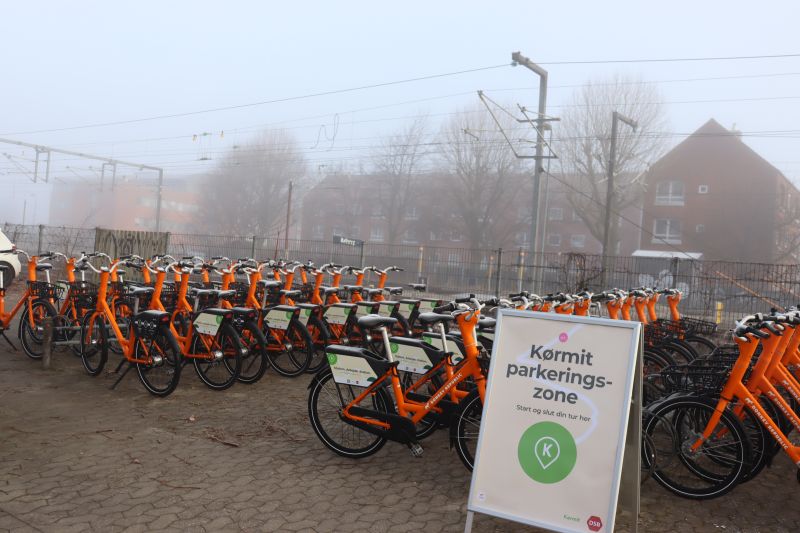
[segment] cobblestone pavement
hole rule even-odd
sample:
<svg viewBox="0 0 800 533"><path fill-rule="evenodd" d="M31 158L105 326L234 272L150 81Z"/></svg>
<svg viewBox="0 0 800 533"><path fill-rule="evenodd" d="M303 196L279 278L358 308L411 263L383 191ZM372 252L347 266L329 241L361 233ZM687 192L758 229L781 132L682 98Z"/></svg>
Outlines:
<svg viewBox="0 0 800 533"><path fill-rule="evenodd" d="M338 457L323 447L311 430L306 415L306 387L310 376L290 381L269 373L260 383L216 393L205 388L188 366L177 391L165 400L150 397L132 374L114 391L109 389L115 377L107 374L92 379L83 372L79 359L65 351L55 353L53 368L47 371L21 353L0 347L0 531L144 531L167 530L216 531L463 531L469 476L447 444L443 431L425 441L425 456L415 460L405 447L391 443L374 456L358 462ZM641 532L795 532L800 530L800 515L794 469L782 456L769 471L727 496L710 502L692 502L674 498L651 481L643 485ZM535 531L509 522L478 515L474 531ZM630 530L620 521L618 531Z"/></svg>

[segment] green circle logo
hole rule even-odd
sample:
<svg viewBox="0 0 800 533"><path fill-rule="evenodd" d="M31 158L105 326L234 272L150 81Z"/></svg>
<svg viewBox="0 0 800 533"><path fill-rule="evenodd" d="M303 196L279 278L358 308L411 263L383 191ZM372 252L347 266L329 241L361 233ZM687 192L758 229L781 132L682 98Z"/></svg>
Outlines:
<svg viewBox="0 0 800 533"><path fill-rule="evenodd" d="M288 311L285 313L286 319L290 321L292 319L294 312L292 311Z"/></svg>
<svg viewBox="0 0 800 533"><path fill-rule="evenodd" d="M307 317L309 317L311 314L312 309L305 309L304 311L304 315Z"/></svg>
<svg viewBox="0 0 800 533"><path fill-rule="evenodd" d="M336 365L338 359L336 355L337 354L329 353L325 354L330 365Z"/></svg>
<svg viewBox="0 0 800 533"><path fill-rule="evenodd" d="M577 446L573 437L567 429L557 423L547 421L534 424L525 431L520 439L518 447L518 459L523 470L532 480L546 484L550 484L559 482L567 477L575 466L577 459Z"/></svg>
<svg viewBox="0 0 800 533"><path fill-rule="evenodd" d="M394 354L399 352L399 345L396 343L390 343L391 352Z"/></svg>

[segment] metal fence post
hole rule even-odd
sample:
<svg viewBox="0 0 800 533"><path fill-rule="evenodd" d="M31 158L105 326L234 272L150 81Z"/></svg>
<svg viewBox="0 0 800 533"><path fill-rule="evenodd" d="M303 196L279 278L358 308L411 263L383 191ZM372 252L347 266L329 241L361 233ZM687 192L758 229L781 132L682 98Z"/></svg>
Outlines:
<svg viewBox="0 0 800 533"><path fill-rule="evenodd" d="M256 247L256 239L257 239L256 235L252 235L251 252L250 257L254 259L256 256L256 251L255 253Z"/></svg>
<svg viewBox="0 0 800 533"><path fill-rule="evenodd" d="M502 248L497 249L497 259L495 277L495 295L499 296L500 292L501 274Z"/></svg>
<svg viewBox="0 0 800 533"><path fill-rule="evenodd" d="M37 251L37 255L40 255L42 251L42 241L44 229L44 225L40 224L38 227L38 238Z"/></svg>

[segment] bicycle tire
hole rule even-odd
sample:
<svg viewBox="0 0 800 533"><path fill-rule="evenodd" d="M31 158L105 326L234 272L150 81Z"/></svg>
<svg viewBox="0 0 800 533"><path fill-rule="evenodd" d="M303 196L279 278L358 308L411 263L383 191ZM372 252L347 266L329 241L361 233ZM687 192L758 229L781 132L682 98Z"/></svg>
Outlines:
<svg viewBox="0 0 800 533"><path fill-rule="evenodd" d="M136 364L137 373L142 384L149 393L158 397L165 397L171 394L176 388L179 382L182 366L182 353L175 338L167 326L162 326L155 337L149 340L135 339L134 357L144 360L146 356L143 352L142 343L149 344L149 354L156 348L163 359L159 362L154 362L150 364L140 363ZM159 375L162 379L156 380Z"/></svg>
<svg viewBox="0 0 800 533"><path fill-rule="evenodd" d="M676 364L687 364L692 362L697 356L691 347L687 347L679 339L670 339L657 345L655 348L661 352L671 357Z"/></svg>
<svg viewBox="0 0 800 533"><path fill-rule="evenodd" d="M266 348L267 340L263 333L254 321L247 321L244 326L240 339L246 351L242 356L241 369L238 379L240 383L251 384L256 383L262 378L269 366L269 361Z"/></svg>
<svg viewBox="0 0 800 533"><path fill-rule="evenodd" d="M719 497L729 492L738 484L751 460L750 444L740 421L728 410L724 411L714 435L696 452L689 448L704 428L703 421L712 415L717 402L693 396L677 396L653 407L652 414L645 422L643 430L655 447L655 456L660 458L677 456L680 460L666 462L659 460L652 472L652 477L667 490L678 496L690 499L703 500ZM697 464L706 454L716 460L708 462L718 464L719 468L714 476L698 475ZM661 423L668 425L669 439L659 438L657 432ZM677 472L666 472L666 466L677 465ZM726 443L720 444L713 439L727 438ZM703 468L707 473L712 466L704 462ZM642 452L642 460L646 462L649 454ZM686 478L678 480L678 475L687 473ZM717 462L722 457L726 458L722 466ZM666 440L666 451L659 448ZM728 454L721 456L721 448Z"/></svg>
<svg viewBox="0 0 800 533"><path fill-rule="evenodd" d="M685 337L682 341L693 349L698 356L709 355L717 349L717 344L704 337L694 335Z"/></svg>
<svg viewBox="0 0 800 533"><path fill-rule="evenodd" d="M217 357L212 353L204 353L202 358L196 356L207 350L200 335L196 332L192 341L191 349L192 355L191 359L197 375L204 384L213 390L219 391L228 389L237 381L241 368L241 356L242 346L237 333L231 324L223 323L214 337L210 350L222 352L222 357Z"/></svg>
<svg viewBox="0 0 800 533"><path fill-rule="evenodd" d="M329 345L330 337L328 327L323 317L322 321L317 315L312 315L307 323L306 328L311 336L314 349L314 353L306 370L307 373L315 374L327 364L325 352L325 346Z"/></svg>
<svg viewBox="0 0 800 533"><path fill-rule="evenodd" d="M31 308L34 318L34 327L31 326L29 320L29 310L26 304L19 321L18 334L24 353L30 358L36 360L41 359L44 349L43 343L44 339L43 331L41 328L42 321L47 317L55 319L57 315L57 311L51 302L45 299L34 299L31 303ZM54 330L52 339L56 340L57 335Z"/></svg>
<svg viewBox="0 0 800 533"><path fill-rule="evenodd" d="M268 347L274 347L267 352L270 364L275 371L282 376L294 378L304 374L310 362L312 355L309 350L313 351L313 341L307 329L294 317L283 335L284 342L279 344L276 337L267 331ZM300 349L296 351L295 346L296 344Z"/></svg>
<svg viewBox="0 0 800 533"><path fill-rule="evenodd" d="M460 407L450 428L451 442L463 464L469 471L473 470L483 406L477 388L462 400Z"/></svg>
<svg viewBox="0 0 800 533"><path fill-rule="evenodd" d="M355 392L355 389L363 390L363 388L349 385L338 388L329 369L323 369L314 379L309 387L308 408L309 420L314 432L326 447L339 455L350 458L359 459L372 455L381 449L387 442L387 437L373 434L344 422L340 416L343 398L348 401L356 398L360 392ZM372 409L381 412L390 413L391 400L384 389L378 388L372 396ZM338 442L344 440L346 433L359 440L358 444ZM333 434L341 434L341 439L337 439ZM339 396L340 391L343 396Z"/></svg>
<svg viewBox="0 0 800 533"><path fill-rule="evenodd" d="M104 315L94 312L90 312L85 315L81 322L80 354L82 363L85 369L90 376L96 376L101 373L108 359L108 348L106 322Z"/></svg>

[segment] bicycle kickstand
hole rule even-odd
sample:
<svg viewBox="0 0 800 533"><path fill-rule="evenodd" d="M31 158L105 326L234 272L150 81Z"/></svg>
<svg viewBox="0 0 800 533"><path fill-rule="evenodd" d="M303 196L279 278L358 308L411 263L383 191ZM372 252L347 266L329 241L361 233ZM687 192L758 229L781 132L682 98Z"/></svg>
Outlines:
<svg viewBox="0 0 800 533"><path fill-rule="evenodd" d="M118 378L111 387L111 390L114 390L117 386L127 374L133 367L133 363L129 363L128 367L124 370ZM121 365L128 361L123 360L119 365L120 367ZM119 370L118 366L117 372Z"/></svg>
<svg viewBox="0 0 800 533"><path fill-rule="evenodd" d="M4 331L0 331L0 334L14 351L17 351L17 348L15 346L6 335Z"/></svg>

